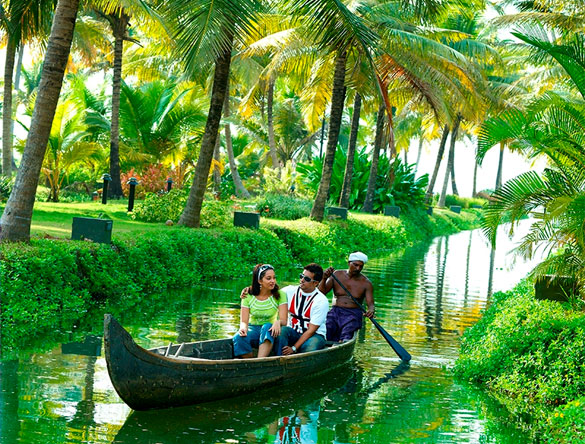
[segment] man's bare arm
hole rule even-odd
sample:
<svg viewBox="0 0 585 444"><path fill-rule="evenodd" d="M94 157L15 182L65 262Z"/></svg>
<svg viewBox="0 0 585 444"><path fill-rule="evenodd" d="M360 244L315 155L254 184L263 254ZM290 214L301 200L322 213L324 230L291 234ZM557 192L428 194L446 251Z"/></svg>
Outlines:
<svg viewBox="0 0 585 444"><path fill-rule="evenodd" d="M328 267L324 272L323 277L320 283L319 284L318 288L323 294L327 294L333 287L333 280L331 276L335 270L333 267Z"/></svg>
<svg viewBox="0 0 585 444"><path fill-rule="evenodd" d="M367 280L365 292L365 301L368 307L366 312L365 315L366 316L370 318L374 317L375 311L374 299L373 294L373 287L372 283L368 280Z"/></svg>

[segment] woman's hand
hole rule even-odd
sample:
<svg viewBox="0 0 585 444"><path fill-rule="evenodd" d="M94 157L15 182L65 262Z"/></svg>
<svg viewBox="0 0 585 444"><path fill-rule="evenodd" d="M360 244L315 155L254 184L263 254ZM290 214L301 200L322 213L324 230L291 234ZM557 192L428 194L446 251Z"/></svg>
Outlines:
<svg viewBox="0 0 585 444"><path fill-rule="evenodd" d="M280 335L281 329L281 325L279 320L275 321L271 328L269 330L273 337L277 337Z"/></svg>
<svg viewBox="0 0 585 444"><path fill-rule="evenodd" d="M248 336L247 335L248 325L241 325L238 334L242 337Z"/></svg>
<svg viewBox="0 0 585 444"><path fill-rule="evenodd" d="M241 292L240 297L241 299L245 299L248 296L249 292L249 287L245 287Z"/></svg>

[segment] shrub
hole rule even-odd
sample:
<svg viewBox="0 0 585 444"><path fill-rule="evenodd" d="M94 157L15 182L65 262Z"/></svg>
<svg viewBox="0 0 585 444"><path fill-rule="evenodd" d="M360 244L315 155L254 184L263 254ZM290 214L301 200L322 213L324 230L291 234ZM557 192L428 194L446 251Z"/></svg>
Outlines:
<svg viewBox="0 0 585 444"><path fill-rule="evenodd" d="M205 200L202 205L200 220L200 228L210 228L229 227L233 225L233 220L232 203L230 202L214 200Z"/></svg>
<svg viewBox="0 0 585 444"><path fill-rule="evenodd" d="M476 205L483 206L487 204L487 200L480 198L470 198L452 195L447 195L445 199L445 205L447 208L453 205L461 206L463 208L471 208L471 205Z"/></svg>
<svg viewBox="0 0 585 444"><path fill-rule="evenodd" d="M178 189L173 189L169 192L160 194L156 193L151 193L147 194L144 200L136 205L132 214L133 219L149 222L165 222L169 220L177 222L184 209L188 197L185 191Z"/></svg>
<svg viewBox="0 0 585 444"><path fill-rule="evenodd" d="M465 333L462 343L461 354L454 369L456 375L459 379L485 386L516 414L528 414L535 418L538 428L548 430L551 410L560 405L566 405L585 396L585 379L583 375L583 363L585 359L585 314L568 309L569 305L555 302L534 300L532 284L525 281L509 292L495 294L492 303L479 322ZM581 409L579 434L583 435L585 414ZM549 442L578 442L567 435L566 440ZM562 421L557 414L557 424Z"/></svg>
<svg viewBox="0 0 585 444"><path fill-rule="evenodd" d="M79 241L33 240L30 245L12 244L3 246L0 268L0 295L3 305L0 322L3 328L2 346L7 347L23 343L45 331L53 331L56 324L68 329L92 307L107 303L118 311L142 305L148 296L175 288L188 288L203 279L225 279L249 275L252 266L268 258L275 267L289 266L293 258L274 233L264 230L250 230L234 228L222 230L197 230L172 228L123 242L115 242L111 245Z"/></svg>
<svg viewBox="0 0 585 444"><path fill-rule="evenodd" d="M256 209L264 217L268 217L287 220L293 220L309 216L312 206L312 201L288 195L280 194L266 194L256 199Z"/></svg>

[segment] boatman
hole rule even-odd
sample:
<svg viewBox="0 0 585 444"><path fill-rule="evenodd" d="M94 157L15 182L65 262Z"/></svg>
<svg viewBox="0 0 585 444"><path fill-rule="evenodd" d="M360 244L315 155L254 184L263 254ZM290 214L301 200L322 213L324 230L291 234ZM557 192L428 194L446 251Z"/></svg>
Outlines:
<svg viewBox="0 0 585 444"><path fill-rule="evenodd" d="M334 295L332 309L328 312L326 324L328 341L341 342L352 339L355 331L359 330L362 325L363 316L374 318L375 311L372 282L361 272L368 259L363 252L352 252L348 258L348 270L336 270L330 266L325 272L318 288L322 293L326 294L333 288ZM364 313L335 279L331 276L334 275L360 304L367 305L367 311Z"/></svg>

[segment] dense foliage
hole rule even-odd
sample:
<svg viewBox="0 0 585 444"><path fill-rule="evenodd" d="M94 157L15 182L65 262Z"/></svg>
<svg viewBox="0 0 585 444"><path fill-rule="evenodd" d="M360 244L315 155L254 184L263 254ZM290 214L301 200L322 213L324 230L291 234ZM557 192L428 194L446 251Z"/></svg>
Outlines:
<svg viewBox="0 0 585 444"><path fill-rule="evenodd" d="M349 251L361 248L372 254L388 251L395 251L407 245L434 235L450 233L478 225L478 215L472 212L459 215L446 212L429 218L424 213L401 219L369 215L358 215L345 222L332 221L320 223L302 219L295 221L262 220L263 228L257 231L244 229L200 230L161 226L160 230L107 245L76 241L37 239L29 245L17 244L4 245L0 262L0 297L3 303L2 321L4 336L3 346L12 346L53 327L56 323L67 328L95 304L105 303L128 307L142 303L144 297L173 288L187 288L203 280L225 279L247 275L252 266L269 258L274 267L285 267L306 262L319 261L325 263L344 259Z"/></svg>
<svg viewBox="0 0 585 444"><path fill-rule="evenodd" d="M485 386L516 415L523 417L526 413L536 420L539 428L550 443L581 442L585 432L585 413L577 407L582 404L585 393L584 363L585 359L585 315L557 302L535 300L532 287L527 280L508 293L496 293L491 304L479 322L464 334L461 353L454 370L459 379Z"/></svg>
<svg viewBox="0 0 585 444"><path fill-rule="evenodd" d="M257 197L255 204L257 212L260 212L263 217L275 218L279 219L292 220L298 219L309 216L311 210L312 202L307 199L296 197L291 195L269 194Z"/></svg>
<svg viewBox="0 0 585 444"><path fill-rule="evenodd" d="M380 156L377 173L373 208L375 212L382 212L385 205L396 205L402 208L417 206L422 206L428 181L428 175L416 177L413 165L406 165L397 157L391 163L385 153ZM361 209L365 201L371 164L365 149L355 151L353 174L351 184L351 192L349 203L349 209ZM336 152L331 180L330 197L329 201L335 204L339 201L343 183L347 152L340 147ZM297 168L302 177L306 182L309 189L316 192L322 177L323 159L317 157L309 164L299 164ZM389 180L392 173L393 179Z"/></svg>

